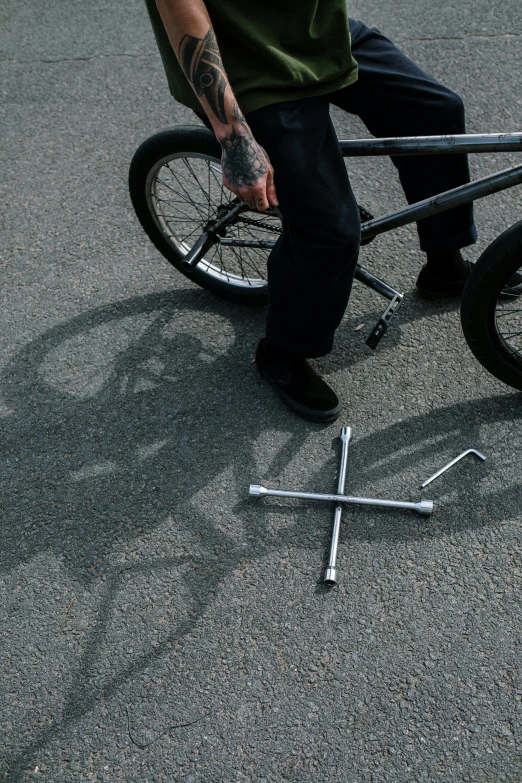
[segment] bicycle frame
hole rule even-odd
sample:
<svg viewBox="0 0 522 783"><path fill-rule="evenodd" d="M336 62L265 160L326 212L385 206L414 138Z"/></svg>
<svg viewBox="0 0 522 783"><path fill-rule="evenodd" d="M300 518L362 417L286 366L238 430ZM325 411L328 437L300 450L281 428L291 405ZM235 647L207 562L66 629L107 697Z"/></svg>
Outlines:
<svg viewBox="0 0 522 783"><path fill-rule="evenodd" d="M522 132L509 134L471 134L450 136L410 137L379 139L339 140L343 157L390 155L388 156L411 155L501 152L515 151L522 152ZM512 187L522 183L522 164L492 174L464 185L429 198L387 215L363 223L361 227L362 240L372 238L377 235Z"/></svg>
<svg viewBox="0 0 522 783"><path fill-rule="evenodd" d="M522 132L504 134L471 134L448 136L404 137L376 139L339 140L343 157L418 155L501 152L522 152ZM361 237L364 241L386 232L517 185L522 183L522 164L495 173L388 214L362 223L361 228ZM389 299L395 297L397 292L359 266L355 277ZM275 240L243 240L217 238L220 244L238 247L259 248L269 249L275 245Z"/></svg>
<svg viewBox="0 0 522 783"><path fill-rule="evenodd" d="M406 137L371 139L339 140L343 157L418 155L501 152L522 152L522 132L508 134L472 134L449 136ZM361 236L363 240L371 239L377 235L512 187L522 183L522 164L492 174L451 190L439 194L381 217L362 223L361 228ZM269 248L274 246L275 241L237 240L222 240L221 244L235 246Z"/></svg>
<svg viewBox="0 0 522 783"><path fill-rule="evenodd" d="M469 134L450 136L404 137L390 138L343 140L339 142L343 157L419 155L501 152L522 152L522 132L506 134ZM492 174L464 185L434 196L378 218L373 218L361 223L361 241L366 242L378 235L517 185L522 183L522 164ZM355 278L389 300L390 304L381 317L367 340L368 346L375 348L390 325L403 300L403 294L391 287L358 264L355 271ZM271 249L275 244L273 240L246 240L223 238L214 230L204 234L187 255L185 262L189 266L195 266L203 254L208 244L218 242L224 246ZM241 208L237 203L230 212L230 218L222 217L219 222L219 228L235 219ZM272 209L267 214L275 214Z"/></svg>

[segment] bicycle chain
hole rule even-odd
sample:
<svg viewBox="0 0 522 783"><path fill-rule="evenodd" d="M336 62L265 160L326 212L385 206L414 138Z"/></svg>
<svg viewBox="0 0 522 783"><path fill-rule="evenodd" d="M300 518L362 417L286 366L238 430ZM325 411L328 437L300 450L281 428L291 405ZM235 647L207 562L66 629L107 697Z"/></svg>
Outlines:
<svg viewBox="0 0 522 783"><path fill-rule="evenodd" d="M240 216L239 221L255 226L260 227L275 233L282 233L282 227L277 227L276 225L264 223L264 222L254 220L245 216Z"/></svg>
<svg viewBox="0 0 522 783"><path fill-rule="evenodd" d="M259 228L263 228L276 234L281 234L283 231L283 227L271 224L272 223L264 223L260 220L254 220L242 214L238 219L243 223L247 223L251 226L258 226ZM373 220L374 215L370 212L359 204L358 203L359 213L361 217L361 222L364 223L369 220ZM367 240L368 243L371 240Z"/></svg>
<svg viewBox="0 0 522 783"><path fill-rule="evenodd" d="M278 227L274 225L265 223L261 221L257 221L242 215L239 220L250 225L257 226L276 233L282 233L282 227ZM358 205L361 221L362 222L366 222L373 219L374 215L362 206Z"/></svg>

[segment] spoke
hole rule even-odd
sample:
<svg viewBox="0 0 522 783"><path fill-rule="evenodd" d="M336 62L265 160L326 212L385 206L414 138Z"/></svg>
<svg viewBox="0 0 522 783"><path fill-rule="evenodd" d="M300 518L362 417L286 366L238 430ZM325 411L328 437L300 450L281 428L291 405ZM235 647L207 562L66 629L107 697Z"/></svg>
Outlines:
<svg viewBox="0 0 522 783"><path fill-rule="evenodd" d="M190 186L194 184L193 180L195 179L198 186L204 193L204 188L203 188L199 179L193 170L191 172L193 178L189 178L183 174L180 170L174 170L170 167L170 163L174 163L174 161L183 161L188 169L185 155L180 157L172 160L166 164L170 172L178 178L186 183Z"/></svg>
<svg viewBox="0 0 522 783"><path fill-rule="evenodd" d="M217 175L214 168L212 166L211 162L208 163L209 172L212 172L212 174L219 189L221 197L220 200L220 206L223 202L223 198L224 188L222 181L223 180L218 179Z"/></svg>
<svg viewBox="0 0 522 783"><path fill-rule="evenodd" d="M243 262L249 266L258 276L262 280L266 279L266 276L261 273L255 262L252 261L248 248L242 247L237 249L243 251L247 254L247 258L245 260L241 255L241 267L242 273L244 276ZM241 242L239 235L240 227L237 223L234 227L238 235L237 238ZM237 250L235 246L226 246L231 248L233 251ZM251 280L248 278L249 284Z"/></svg>
<svg viewBox="0 0 522 783"><path fill-rule="evenodd" d="M198 220L201 222L202 226L204 222L198 214L198 218L193 217L182 211L178 209L177 210L178 212L189 220ZM156 200L163 203L170 203L169 201L156 197ZM185 202L181 202L185 204L187 203Z"/></svg>
<svg viewBox="0 0 522 783"><path fill-rule="evenodd" d="M231 249L238 260L239 262L241 277L244 279L248 280L248 279L245 274L245 272L243 266L243 261L242 257L240 253L238 254L236 250L236 248L232 247Z"/></svg>
<svg viewBox="0 0 522 783"><path fill-rule="evenodd" d="M228 205L235 196L232 192L225 188L221 180L219 180L216 173L214 169L209 165L217 185L219 189L220 195L220 205L224 205L223 204L224 199Z"/></svg>
<svg viewBox="0 0 522 783"><path fill-rule="evenodd" d="M196 222L200 225L202 225L201 221L197 218L178 218L178 217L174 215L170 215L162 214L162 215L165 219L169 219L169 222L179 222L183 223L190 222Z"/></svg>
<svg viewBox="0 0 522 783"><path fill-rule="evenodd" d="M200 259L205 263L208 270L212 264L217 252L217 245L213 245L205 255L204 259Z"/></svg>
<svg viewBox="0 0 522 783"><path fill-rule="evenodd" d="M185 157L181 159L185 165L190 172L200 188L201 192L205 195L207 201L208 209L207 216L207 220L210 220L210 210L211 206L210 197L209 193L203 188L197 176L192 167Z"/></svg>
<svg viewBox="0 0 522 783"><path fill-rule="evenodd" d="M230 282L230 278L228 273L226 269L224 269L223 262L222 246L219 246L218 251L220 258L220 264L221 272L225 274L226 276L228 281Z"/></svg>
<svg viewBox="0 0 522 783"><path fill-rule="evenodd" d="M256 269L255 265L252 265L252 262L250 260L250 256L246 259L246 263L250 266L254 266L253 267L254 271L258 274L261 279L264 277L260 274L258 269ZM244 278L245 274L243 270L243 260L241 256L241 273ZM236 223L236 226L235 226L238 236L237 238L240 239L239 234L240 228ZM245 250L246 253L247 249L248 248L241 248L241 250ZM232 249L235 250L234 246ZM250 284L250 279L249 282Z"/></svg>
<svg viewBox="0 0 522 783"><path fill-rule="evenodd" d="M198 204L195 202L179 180L177 173L170 169L167 163L167 167L182 189L186 196L184 200L165 199L156 196L157 199L167 202L185 204L190 203L193 208L197 211L201 219L204 220L204 215L202 215L198 207ZM176 190L167 183L162 180L157 174L155 180L179 197L179 191Z"/></svg>
<svg viewBox="0 0 522 783"><path fill-rule="evenodd" d="M256 265L247 254L247 256L245 259L245 264L253 270L252 275L256 275L257 279L263 280L264 278L260 272ZM249 284L251 284L252 277L248 277Z"/></svg>
<svg viewBox="0 0 522 783"><path fill-rule="evenodd" d="M187 199L198 213L201 219L205 221L205 217L200 210L199 205L195 202L194 202L192 198L180 180L177 172L172 172L178 183L186 195Z"/></svg>
<svg viewBox="0 0 522 783"><path fill-rule="evenodd" d="M266 273L264 274L260 271L255 262L254 263L254 268L257 273L261 279L266 280ZM256 237L254 233L247 227L246 229L253 239L257 239L259 237ZM265 266L266 264L267 255L265 258ZM263 252L267 252L262 249L259 249ZM248 251L248 248L245 248L245 251Z"/></svg>
<svg viewBox="0 0 522 783"><path fill-rule="evenodd" d="M155 180L162 185L173 192L173 193L177 194L177 191L175 190L169 185L165 182L157 175L156 174ZM168 163L167 166L168 168Z"/></svg>
<svg viewBox="0 0 522 783"><path fill-rule="evenodd" d="M157 200L159 200L163 202L175 205L179 204L187 206L190 205L190 202L187 202L187 199L178 199L168 198L168 199L160 196L156 196Z"/></svg>
<svg viewBox="0 0 522 783"><path fill-rule="evenodd" d="M182 180L185 180L191 187L193 183L187 180L177 171L173 169L167 163L167 167L172 176L174 177L178 185L186 196L186 199L198 213L203 221L205 219L204 215L200 210L199 205L193 198L183 184ZM198 186L201 188L199 181L198 182Z"/></svg>
<svg viewBox="0 0 522 783"><path fill-rule="evenodd" d="M518 308L516 309L504 310L503 309L501 313L497 313L496 316L498 318L503 317L509 314L522 312L522 308Z"/></svg>
<svg viewBox="0 0 522 783"><path fill-rule="evenodd" d="M254 258L254 262L251 259L250 253L248 248L245 248L245 253L247 254L250 264L254 270L258 275L260 279L265 280L266 280L266 275L261 272L258 267Z"/></svg>
<svg viewBox="0 0 522 783"><path fill-rule="evenodd" d="M210 218L210 207L212 206L216 208L220 205L217 201L212 195L210 189L210 184L208 190L205 191L202 185L196 172L193 171L192 166L189 161L184 159L187 166L193 174L200 187L202 191L206 196L209 203L209 220ZM207 167L209 171L209 168L207 163Z"/></svg>
<svg viewBox="0 0 522 783"><path fill-rule="evenodd" d="M201 231L201 227L197 226L188 234L183 237L184 238L179 239L180 242L184 242L190 237L197 231Z"/></svg>
<svg viewBox="0 0 522 783"><path fill-rule="evenodd" d="M522 335L522 331L519 331L510 333L506 334L502 334L501 332L501 336L505 339L509 339Z"/></svg>
<svg viewBox="0 0 522 783"><path fill-rule="evenodd" d="M258 267L255 258L255 254L254 257L254 261L251 260L251 258L250 249L245 247L246 248L243 248L248 257L248 262L251 267L252 267L259 277L261 279L266 280L266 275L261 272Z"/></svg>
<svg viewBox="0 0 522 783"><path fill-rule="evenodd" d="M206 192L199 179L196 172L192 168L186 157L182 157L175 160L182 160L186 167L192 175L192 179L187 178L179 171L174 172L170 168L171 173L178 177L180 181L186 182L189 187L194 184L194 179L201 191L205 196L207 200L210 198L210 194ZM214 205L217 209L218 203L214 199Z"/></svg>

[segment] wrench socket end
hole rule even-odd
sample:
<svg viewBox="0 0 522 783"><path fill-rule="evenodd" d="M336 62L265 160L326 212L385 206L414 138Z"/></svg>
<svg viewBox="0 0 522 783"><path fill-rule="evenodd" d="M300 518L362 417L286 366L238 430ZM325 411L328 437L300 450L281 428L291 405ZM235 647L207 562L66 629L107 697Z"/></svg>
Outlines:
<svg viewBox="0 0 522 783"><path fill-rule="evenodd" d="M426 500L422 500L416 505L416 509L420 514L425 515L430 515L433 513L434 505L433 501Z"/></svg>
<svg viewBox="0 0 522 783"><path fill-rule="evenodd" d="M328 567L325 571L323 581L324 584L328 586L333 586L337 585L337 572L336 568Z"/></svg>
<svg viewBox="0 0 522 783"><path fill-rule="evenodd" d="M343 427L341 430L340 439L343 441L347 441L348 443L351 439L352 432L351 427Z"/></svg>

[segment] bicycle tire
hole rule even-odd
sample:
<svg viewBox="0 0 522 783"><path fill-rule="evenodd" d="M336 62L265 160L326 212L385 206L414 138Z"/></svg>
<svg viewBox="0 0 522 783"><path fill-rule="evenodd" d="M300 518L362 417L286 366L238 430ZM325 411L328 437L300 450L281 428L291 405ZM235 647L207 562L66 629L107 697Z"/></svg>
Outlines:
<svg viewBox="0 0 522 783"><path fill-rule="evenodd" d="M482 366L498 379L515 389L522 390L522 300L517 293L509 297L509 280L522 266L522 220L505 231L488 246L474 266L463 293L461 308L461 322L465 338L469 347Z"/></svg>
<svg viewBox="0 0 522 783"><path fill-rule="evenodd" d="M266 304L268 297L266 274L266 261L270 249L228 248L218 244L209 250L194 269L186 269L180 261L203 232L208 221L215 219L218 209L236 197L224 188L221 181L221 148L215 137L208 129L197 126L180 126L159 132L143 142L133 156L129 171L129 192L135 212L144 230L159 252L181 273L200 286L226 299L247 304ZM267 216L263 213L248 212L226 231L234 233L232 239L277 239L282 231L280 221L273 215ZM159 191L170 198L158 197ZM183 236L192 225L194 230ZM167 215L166 210L173 211L173 215Z"/></svg>

